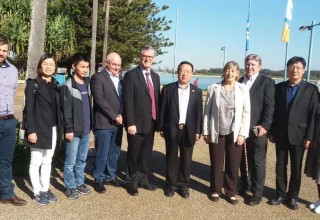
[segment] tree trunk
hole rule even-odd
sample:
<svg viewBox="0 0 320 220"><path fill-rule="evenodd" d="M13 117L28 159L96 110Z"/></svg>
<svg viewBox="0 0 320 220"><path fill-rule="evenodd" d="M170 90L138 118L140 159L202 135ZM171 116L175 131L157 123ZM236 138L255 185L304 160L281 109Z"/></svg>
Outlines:
<svg viewBox="0 0 320 220"><path fill-rule="evenodd" d="M102 66L103 67L105 67L105 62L107 54L108 46L108 37L109 21L109 16L110 4L110 0L105 0L105 12L106 10L105 19L105 28L103 48Z"/></svg>
<svg viewBox="0 0 320 220"><path fill-rule="evenodd" d="M90 75L93 75L95 72L96 58L95 54L96 52L96 44L97 30L97 26L98 8L98 0L93 0L92 18L92 34L91 51L90 68Z"/></svg>
<svg viewBox="0 0 320 220"><path fill-rule="evenodd" d="M37 64L39 59L44 52L45 32L46 21L47 5L47 0L32 0L32 8L31 23L31 27L28 48L27 73L27 78L36 78L37 76Z"/></svg>

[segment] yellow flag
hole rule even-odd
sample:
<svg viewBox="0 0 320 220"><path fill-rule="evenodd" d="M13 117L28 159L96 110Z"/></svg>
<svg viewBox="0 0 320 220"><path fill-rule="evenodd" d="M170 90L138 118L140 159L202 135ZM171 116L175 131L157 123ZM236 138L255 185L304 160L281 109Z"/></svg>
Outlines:
<svg viewBox="0 0 320 220"><path fill-rule="evenodd" d="M287 4L286 15L284 23L284 25L282 33L281 41L287 43L289 42L290 36L290 26L292 18L293 4L293 0L288 0Z"/></svg>

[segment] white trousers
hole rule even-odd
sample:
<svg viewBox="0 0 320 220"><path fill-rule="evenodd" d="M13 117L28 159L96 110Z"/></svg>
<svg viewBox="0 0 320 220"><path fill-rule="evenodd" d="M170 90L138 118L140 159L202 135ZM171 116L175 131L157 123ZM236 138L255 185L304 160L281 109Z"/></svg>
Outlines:
<svg viewBox="0 0 320 220"><path fill-rule="evenodd" d="M31 154L31 158L30 162L29 173L33 189L33 191L34 195L38 195L41 192L47 192L49 188L50 183L51 169L52 157L53 157L56 146L57 136L57 128L55 125L52 129L52 148L48 149L30 148Z"/></svg>

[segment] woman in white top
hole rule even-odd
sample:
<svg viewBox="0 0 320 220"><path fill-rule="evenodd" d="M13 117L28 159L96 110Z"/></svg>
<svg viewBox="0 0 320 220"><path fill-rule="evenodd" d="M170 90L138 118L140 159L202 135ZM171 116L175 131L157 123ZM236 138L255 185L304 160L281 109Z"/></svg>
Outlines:
<svg viewBox="0 0 320 220"><path fill-rule="evenodd" d="M245 85L237 82L240 74L239 66L235 61L230 61L225 66L223 70L222 81L220 84L213 84L208 87L204 113L203 134L205 142L209 145L210 159L211 163L210 184L210 199L217 202L222 192L223 179L225 178L225 184L224 189L228 202L235 205L239 202L235 196L238 177L238 172L242 154L242 147L249 134L250 120L250 100L249 91ZM225 177L223 174L223 166L225 163Z"/></svg>

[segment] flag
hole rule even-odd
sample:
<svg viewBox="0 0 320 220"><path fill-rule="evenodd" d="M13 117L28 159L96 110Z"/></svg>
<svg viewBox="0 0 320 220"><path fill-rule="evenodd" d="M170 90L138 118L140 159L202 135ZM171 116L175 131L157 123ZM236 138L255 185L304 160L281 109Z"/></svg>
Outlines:
<svg viewBox="0 0 320 220"><path fill-rule="evenodd" d="M246 53L247 55L247 51L249 50L249 36L250 26L250 22L251 6L251 0L249 0L248 16L247 19L246 35Z"/></svg>
<svg viewBox="0 0 320 220"><path fill-rule="evenodd" d="M288 0L287 4L286 15L284 23L284 25L282 33L281 41L287 43L289 42L290 34L290 26L292 18L293 6L293 0Z"/></svg>

